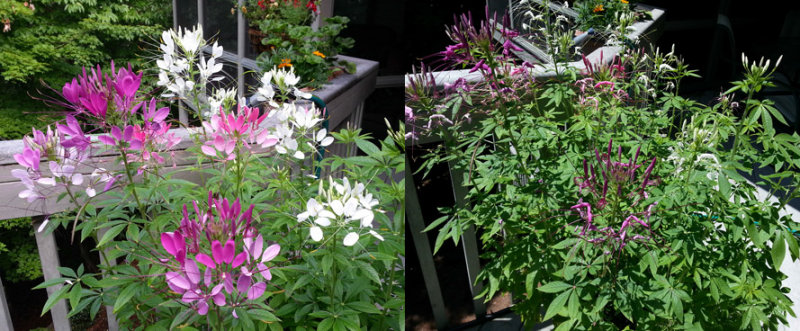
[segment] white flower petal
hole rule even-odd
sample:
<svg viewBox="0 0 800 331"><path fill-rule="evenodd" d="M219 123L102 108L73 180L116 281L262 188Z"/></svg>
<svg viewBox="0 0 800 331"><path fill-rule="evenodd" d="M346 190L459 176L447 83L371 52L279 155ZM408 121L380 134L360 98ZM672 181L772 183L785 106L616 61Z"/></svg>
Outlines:
<svg viewBox="0 0 800 331"><path fill-rule="evenodd" d="M321 241L323 238L323 233L321 228L317 226L314 226L310 228L310 235L312 239L313 240L317 242Z"/></svg>
<svg viewBox="0 0 800 331"><path fill-rule="evenodd" d="M55 186L56 184L55 178L51 178L45 177L37 180L36 181L36 182L42 185L46 185Z"/></svg>
<svg viewBox="0 0 800 331"><path fill-rule="evenodd" d="M330 226L331 222L330 219L321 217L318 217L314 222L319 225L322 226Z"/></svg>
<svg viewBox="0 0 800 331"><path fill-rule="evenodd" d="M37 229L37 232L42 232L46 227L49 222L49 218L46 218Z"/></svg>
<svg viewBox="0 0 800 331"><path fill-rule="evenodd" d="M83 182L83 178L82 174L78 173L72 176L72 184L77 186L82 184Z"/></svg>
<svg viewBox="0 0 800 331"><path fill-rule="evenodd" d="M330 206L335 214L340 216L343 215L344 211L344 206L341 201L337 200L335 200L330 203Z"/></svg>
<svg viewBox="0 0 800 331"><path fill-rule="evenodd" d="M358 233L353 232L349 232L345 237L342 243L346 246L352 246L358 241L359 237Z"/></svg>
<svg viewBox="0 0 800 331"><path fill-rule="evenodd" d="M369 233L379 240L381 241L385 241L384 240L383 236L382 236L375 231L373 230L369 230Z"/></svg>
<svg viewBox="0 0 800 331"><path fill-rule="evenodd" d="M335 219L336 217L336 215L330 211L326 209L318 212L317 216L323 218Z"/></svg>

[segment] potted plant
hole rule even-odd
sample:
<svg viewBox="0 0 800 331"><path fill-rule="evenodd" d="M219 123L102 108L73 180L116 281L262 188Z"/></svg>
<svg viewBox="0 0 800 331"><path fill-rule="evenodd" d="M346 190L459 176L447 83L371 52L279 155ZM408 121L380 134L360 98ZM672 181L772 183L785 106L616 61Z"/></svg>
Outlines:
<svg viewBox="0 0 800 331"><path fill-rule="evenodd" d="M249 0L246 6L241 9L250 24L250 37L258 54L257 63L263 72L275 68L294 67L296 72L305 79L301 87L319 88L331 78L344 72L351 73L355 71L354 65L337 59L337 54L353 46L353 39L338 36L350 20L346 17L336 16L323 19L317 28L311 26L318 18L318 0Z"/></svg>
<svg viewBox="0 0 800 331"><path fill-rule="evenodd" d="M492 24L498 20L488 17L475 27L465 15L447 32L455 43L441 53L444 62L479 74L480 78L450 78L444 86L436 87L437 74L424 69L408 78L406 112L410 140L438 137L443 143L427 151L423 172L437 163L446 162L460 175L454 180L466 189L465 206L431 223L426 230L438 229L436 250L448 239L457 241L466 228L474 225L481 241L485 264L478 278L488 285L482 294L487 300L500 291L514 293L514 309L528 325L551 319L558 330L609 329L718 329L722 328L777 329L793 311L781 266L800 257L795 231L798 225L783 210L789 200L799 196L800 135L775 132L773 121L786 122L770 101L757 98L781 60L751 62L743 55L744 77L722 93L711 106L679 96L680 79L696 75L673 53L627 49L607 64L587 63L580 71L569 66L545 80L535 79L536 65L513 58L514 43L493 42L493 34L512 39L517 33ZM751 174L753 167L771 167L772 175ZM770 189L757 199L759 189L746 176Z"/></svg>
<svg viewBox="0 0 800 331"><path fill-rule="evenodd" d="M539 62L549 63L560 62L579 62L583 55L593 58L590 54L601 51L612 54L618 52L607 48L625 43L635 43L642 39L646 42L659 34L662 10L644 5L635 5L629 1L611 0L581 1L573 2L542 0L516 2L508 8L510 20L504 21L503 25L520 33L511 40L524 51L517 52L518 56L532 63Z"/></svg>
<svg viewBox="0 0 800 331"><path fill-rule="evenodd" d="M64 119L45 131L34 130L14 158L20 165L11 172L25 188L18 195L30 203L70 203L66 212L50 215L37 231L48 232L59 226L68 227L79 241L94 240L101 258L100 272L88 272L85 267L59 268L62 275L38 286L56 288L43 308L43 314L61 300L69 300L70 316L88 310L93 318L104 305L115 313L117 322L124 328L271 329L400 329L402 312L403 186L387 178L402 170L403 133L393 133L378 146L356 131L330 132L323 127L320 108L295 104L289 97L300 79L290 68L277 68L264 74L258 93L264 102L261 109L248 106L226 96L214 100L219 91L210 87L221 69L215 60L223 50L214 43L209 59L200 54L205 43L200 27L162 33L159 84L167 95L185 100L201 124L201 128L173 129L168 110L146 90L141 75L130 67L89 68L64 85L54 102L64 107ZM321 155L337 140L358 146L366 155L355 159ZM321 168L342 173L338 178L320 176Z"/></svg>

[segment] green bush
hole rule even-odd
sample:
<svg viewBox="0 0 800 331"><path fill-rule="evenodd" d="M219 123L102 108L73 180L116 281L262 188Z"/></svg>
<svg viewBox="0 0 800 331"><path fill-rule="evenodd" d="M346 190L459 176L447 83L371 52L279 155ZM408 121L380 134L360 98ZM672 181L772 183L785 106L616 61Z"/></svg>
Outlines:
<svg viewBox="0 0 800 331"><path fill-rule="evenodd" d="M0 221L0 270L3 270L3 280L7 282L16 282L32 280L42 277L41 263L40 262L31 224L31 218L19 218L4 221Z"/></svg>

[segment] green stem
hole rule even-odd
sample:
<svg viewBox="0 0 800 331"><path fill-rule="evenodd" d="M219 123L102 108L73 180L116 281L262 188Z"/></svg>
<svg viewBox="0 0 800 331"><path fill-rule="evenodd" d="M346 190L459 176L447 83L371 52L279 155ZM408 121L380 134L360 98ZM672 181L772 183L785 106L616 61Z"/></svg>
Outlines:
<svg viewBox="0 0 800 331"><path fill-rule="evenodd" d="M742 122L746 121L749 115L750 109L749 104L752 97L753 91L750 87L747 97L745 101L745 112L742 118ZM733 156L735 157L739 146L741 141L740 142L739 136L743 134L740 131L740 127L735 130L734 142L732 152Z"/></svg>
<svg viewBox="0 0 800 331"><path fill-rule="evenodd" d="M332 241L332 247L330 251L331 256L332 260L332 271L330 279L331 281L331 286L329 291L330 299L331 311L335 311L334 297L335 289L337 278L337 267L336 269L337 264L334 257L335 253L337 240L335 234Z"/></svg>
<svg viewBox="0 0 800 331"><path fill-rule="evenodd" d="M118 148L122 156L125 170L125 173L132 188L133 195L137 203L139 211L141 215L142 219L147 220L146 210L143 205L136 192L135 188L135 184L133 180L133 174L132 176L127 156L127 154L122 148Z"/></svg>

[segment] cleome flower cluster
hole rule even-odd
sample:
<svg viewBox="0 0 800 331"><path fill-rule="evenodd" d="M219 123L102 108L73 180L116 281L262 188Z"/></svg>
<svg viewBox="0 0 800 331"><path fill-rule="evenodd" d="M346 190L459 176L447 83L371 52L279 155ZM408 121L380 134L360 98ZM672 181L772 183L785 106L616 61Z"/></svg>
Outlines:
<svg viewBox="0 0 800 331"><path fill-rule="evenodd" d="M649 205L643 213L635 211L640 202L648 197L646 190L647 186L656 185L658 181L650 178L656 162L657 158L653 158L643 174L640 182L636 176L637 171L641 166L637 163L642 147L637 148L635 155L626 162L622 162L622 147L617 147L617 161L612 160L612 141L609 141L607 152L602 154L595 148L596 165L590 163L585 159L583 163L584 175L575 177L574 181L580 193L593 203L585 202L583 196L571 209L576 210L584 222L583 226L579 226L578 236L594 244L611 244L615 250L621 250L631 241L647 241L650 237L638 234L632 235L634 226L638 225L645 229L650 230L648 222L656 203ZM602 217L592 213L593 205L595 211L605 211L609 215L627 215L617 231L612 225L615 221L612 216Z"/></svg>
<svg viewBox="0 0 800 331"><path fill-rule="evenodd" d="M161 245L171 257L161 259L172 270L166 273L167 284L171 290L181 296L181 301L190 305L200 315L207 315L210 305L236 307L259 298L264 294L267 284L273 277L266 264L276 257L280 251L280 247L277 243L264 248L264 239L251 224L254 204L243 213L238 199L231 203L226 199L215 197L209 191L208 204L205 210L201 210L197 202L193 200L194 214L192 218L185 204L183 208L183 218L178 229L172 232L161 233ZM238 318L234 309L233 316Z"/></svg>
<svg viewBox="0 0 800 331"><path fill-rule="evenodd" d="M309 199L306 204L306 211L297 215L298 222L306 222L310 224L310 236L312 240L319 242L325 237L325 228L328 232L328 236L335 236L340 232L347 232L342 242L346 246L352 246L356 244L362 234L367 233L382 241L383 237L371 228L375 216L373 209L379 202L371 194L366 192L364 184L356 183L352 187L347 177L340 181L329 178L327 191L323 189L323 181L320 181L319 194L320 202L315 198Z"/></svg>

